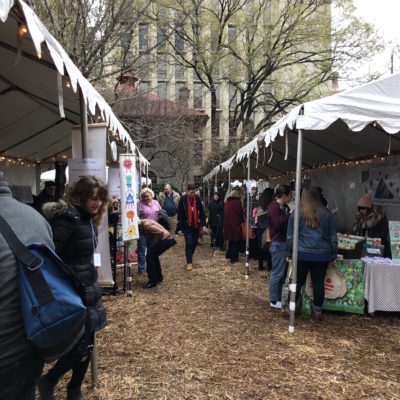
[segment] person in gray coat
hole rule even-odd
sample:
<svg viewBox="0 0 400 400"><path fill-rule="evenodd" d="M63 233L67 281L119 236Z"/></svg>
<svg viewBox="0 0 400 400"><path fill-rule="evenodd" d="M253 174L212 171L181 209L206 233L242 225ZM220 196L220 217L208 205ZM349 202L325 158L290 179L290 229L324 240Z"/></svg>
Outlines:
<svg viewBox="0 0 400 400"><path fill-rule="evenodd" d="M0 399L14 400L15 399L34 400L36 386L42 372L44 362L27 340L20 308L18 289L18 267L16 259L2 235L0 235L0 360ZM52 232L50 227L43 217L33 208L14 199L6 182L2 181L0 176L0 213L14 231L23 244L28 245L39 242L54 248L52 241Z"/></svg>

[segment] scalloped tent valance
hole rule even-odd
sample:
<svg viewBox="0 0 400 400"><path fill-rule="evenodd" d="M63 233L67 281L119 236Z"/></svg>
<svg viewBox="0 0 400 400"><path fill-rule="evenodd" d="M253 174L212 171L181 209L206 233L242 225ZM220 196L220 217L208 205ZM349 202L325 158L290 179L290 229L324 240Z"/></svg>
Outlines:
<svg viewBox="0 0 400 400"><path fill-rule="evenodd" d="M95 122L105 121L115 136L119 138L129 151L137 153L140 161L143 165L148 165L148 161L141 155L127 132L104 99L83 76L62 47L46 28L30 7L22 0L0 0L0 90L1 138L0 154L32 161L42 161L58 155L68 153L70 146L70 127L80 123L79 99L77 95L79 87L92 116L99 115L101 119ZM22 23L27 30L19 41L17 33ZM22 17L22 21L15 17L12 9L14 2Z"/></svg>
<svg viewBox="0 0 400 400"><path fill-rule="evenodd" d="M265 132L261 133L237 152L234 157L234 162L229 163L231 170L231 176L245 177L246 173L238 164L247 159L251 159L251 177L275 177L295 170L296 162L297 136L296 129L302 129L304 133L303 156L303 166L308 169L316 168L319 166L340 163L349 163L353 161L400 153L400 138L397 134L400 130L400 74L396 74L353 89L303 104L294 108ZM223 173L221 166L226 162L216 168L203 179L212 178L216 173ZM303 107L304 115L299 114Z"/></svg>

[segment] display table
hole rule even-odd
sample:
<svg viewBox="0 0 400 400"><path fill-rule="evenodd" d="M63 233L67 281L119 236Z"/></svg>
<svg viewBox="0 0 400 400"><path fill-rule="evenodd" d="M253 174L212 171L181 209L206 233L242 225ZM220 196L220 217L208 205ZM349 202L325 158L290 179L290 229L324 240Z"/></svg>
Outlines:
<svg viewBox="0 0 400 400"><path fill-rule="evenodd" d="M400 312L400 262L389 259L364 257L363 260L365 266L364 271L364 280L365 290L364 295L365 299L368 303L368 313L379 311Z"/></svg>
<svg viewBox="0 0 400 400"><path fill-rule="evenodd" d="M360 314L364 314L364 308L365 304L364 297L364 263L359 259L347 259L343 260L337 260L335 264L334 268L343 273L345 277L347 290L344 296L334 300L325 299L323 306L323 310L339 311ZM303 290L302 307L302 313L309 315L311 314L313 306L312 299L307 296Z"/></svg>

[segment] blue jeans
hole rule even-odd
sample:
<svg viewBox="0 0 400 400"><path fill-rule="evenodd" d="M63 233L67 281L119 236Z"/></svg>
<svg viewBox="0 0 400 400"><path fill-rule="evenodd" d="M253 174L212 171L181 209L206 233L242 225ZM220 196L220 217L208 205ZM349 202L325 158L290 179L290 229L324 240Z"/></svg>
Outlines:
<svg viewBox="0 0 400 400"><path fill-rule="evenodd" d="M271 302L281 301L282 288L285 278L287 271L287 264L286 260L287 254L287 246L286 242L276 241L272 241L270 246L270 250L272 261L272 269L270 279L270 283L269 296Z"/></svg>
<svg viewBox="0 0 400 400"><path fill-rule="evenodd" d="M137 243L138 243L137 247L138 265L138 271L141 272L145 272L146 260L146 259L147 237L145 235L141 234L140 235L140 236Z"/></svg>
<svg viewBox="0 0 400 400"><path fill-rule="evenodd" d="M183 232L185 239L185 248L186 260L188 264L193 262L192 261L194 252L198 243L199 233L199 229L187 228L183 228Z"/></svg>
<svg viewBox="0 0 400 400"><path fill-rule="evenodd" d="M15 363L7 367L0 369L0 400L35 400L35 393L36 385L42 373L44 362L33 350Z"/></svg>

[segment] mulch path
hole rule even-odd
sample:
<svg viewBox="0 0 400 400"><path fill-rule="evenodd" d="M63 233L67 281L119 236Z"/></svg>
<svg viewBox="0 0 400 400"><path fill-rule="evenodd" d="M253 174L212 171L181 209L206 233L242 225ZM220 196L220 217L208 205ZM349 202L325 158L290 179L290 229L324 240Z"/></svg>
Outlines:
<svg viewBox="0 0 400 400"><path fill-rule="evenodd" d="M325 312L323 324L315 324L309 317L301 316L296 320L294 336L288 333L288 321L283 318L280 311L270 309L268 301L268 271L258 271L256 260L251 260L249 280L244 280L244 257L234 266L227 262L223 253L211 254L208 237L196 250L193 271L185 272L184 241L180 236L177 245L161 257L165 282L153 289L145 290L141 287L147 280L147 276L133 273L133 296L105 296L104 300L109 322L107 327L97 335L99 370L99 386L90 390L90 370L86 376L83 391L87 399L193 400L200 399L252 400L297 399L301 400L364 399L400 399L400 317L395 314L383 314L372 317ZM66 377L57 387L56 398L65 398Z"/></svg>

